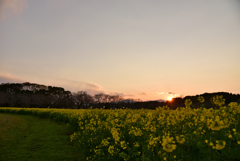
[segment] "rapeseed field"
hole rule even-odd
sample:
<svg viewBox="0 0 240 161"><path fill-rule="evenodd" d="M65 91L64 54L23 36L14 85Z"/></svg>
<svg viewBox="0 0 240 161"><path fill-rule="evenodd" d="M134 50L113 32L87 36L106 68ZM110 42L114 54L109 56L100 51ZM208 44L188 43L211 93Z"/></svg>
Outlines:
<svg viewBox="0 0 240 161"><path fill-rule="evenodd" d="M167 107L159 107L154 110L148 110L144 109L140 110L122 109L109 110L101 109L84 109L80 110L60 109L44 109L22 108L0 108L0 112L35 115L44 118L49 118L54 120L68 123L75 128L75 132L70 137L70 142L78 142L84 150L86 156L86 160L114 160L125 161L129 160L142 161L157 161L161 160L166 161L190 161L235 160L240 159L240 127L239 123L240 119L240 104L233 102L223 107L225 100L220 96L215 96L212 101L219 107L207 109L202 107L191 109L191 100L185 100L185 107L180 107L175 110L171 110ZM204 98L199 96L198 101L204 104Z"/></svg>

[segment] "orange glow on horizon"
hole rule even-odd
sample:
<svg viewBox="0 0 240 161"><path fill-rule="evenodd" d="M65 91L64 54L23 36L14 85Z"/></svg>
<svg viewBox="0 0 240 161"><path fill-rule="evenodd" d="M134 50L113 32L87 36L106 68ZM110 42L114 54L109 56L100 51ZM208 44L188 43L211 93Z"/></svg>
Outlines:
<svg viewBox="0 0 240 161"><path fill-rule="evenodd" d="M170 97L169 96L168 101L172 101L172 97Z"/></svg>

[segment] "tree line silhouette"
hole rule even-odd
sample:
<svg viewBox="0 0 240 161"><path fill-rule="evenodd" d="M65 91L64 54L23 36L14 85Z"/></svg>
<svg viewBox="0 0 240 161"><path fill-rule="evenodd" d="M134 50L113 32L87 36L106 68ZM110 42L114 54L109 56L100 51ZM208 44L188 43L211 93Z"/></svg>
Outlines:
<svg viewBox="0 0 240 161"><path fill-rule="evenodd" d="M178 107L185 107L184 103L186 99L191 99L193 103L191 108L197 108L201 106L197 100L198 96L203 96L205 100L204 105L207 108L213 107L214 103L210 100L216 95L221 95L226 99L225 103L227 104L231 102L240 102L240 95L224 92L209 93L205 93L200 95L174 98L170 101L163 102L155 101L145 101L130 99L125 99L119 95L110 95L102 93L96 94L92 96L85 91L81 91L74 93L67 91L62 87L46 86L33 83L26 82L24 83L4 83L0 84L0 107L20 107L43 108L69 108L82 109L95 108L114 109L118 108L125 109L123 108L140 109L154 109L160 106L167 106L171 109L175 109Z"/></svg>

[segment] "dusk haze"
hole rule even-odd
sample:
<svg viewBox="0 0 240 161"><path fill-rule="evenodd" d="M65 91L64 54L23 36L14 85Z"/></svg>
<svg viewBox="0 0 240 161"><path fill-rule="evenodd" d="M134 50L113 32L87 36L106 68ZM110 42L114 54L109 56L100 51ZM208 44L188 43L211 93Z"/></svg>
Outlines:
<svg viewBox="0 0 240 161"><path fill-rule="evenodd" d="M102 93L113 95L120 95L127 99L140 99L144 101L153 100L171 100L171 98L215 92L228 92L236 94L240 94L240 0L234 0L114 0L0 0L0 83L19 83L28 82L61 87L72 92L85 91L91 95Z"/></svg>

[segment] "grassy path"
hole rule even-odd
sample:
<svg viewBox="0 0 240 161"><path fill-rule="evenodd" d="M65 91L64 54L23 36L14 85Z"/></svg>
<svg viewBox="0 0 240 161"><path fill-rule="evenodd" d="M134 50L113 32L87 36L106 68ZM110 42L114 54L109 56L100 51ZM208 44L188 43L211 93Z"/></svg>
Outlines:
<svg viewBox="0 0 240 161"><path fill-rule="evenodd" d="M56 123L47 119L40 119L36 117L30 116L17 115L7 114L0 114L0 161L63 161L81 161L85 159L83 152L79 151L81 148L74 145L70 142L70 136L73 132L73 129L65 124Z"/></svg>

